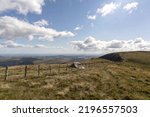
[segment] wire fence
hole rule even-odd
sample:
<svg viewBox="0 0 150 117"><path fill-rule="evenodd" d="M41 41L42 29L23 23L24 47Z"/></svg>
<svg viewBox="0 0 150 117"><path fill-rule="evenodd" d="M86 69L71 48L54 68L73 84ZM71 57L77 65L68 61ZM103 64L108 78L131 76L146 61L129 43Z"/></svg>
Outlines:
<svg viewBox="0 0 150 117"><path fill-rule="evenodd" d="M26 78L40 76L45 75L49 76L47 75L57 75L59 74L71 72L81 69L79 66L79 68L75 68L71 67L71 64L41 64L37 65L29 65L13 66L1 67L0 70L0 78L6 80L13 78ZM81 66L85 69L83 70L90 69L91 69L95 67L100 65L100 62L97 62L93 63L82 63Z"/></svg>

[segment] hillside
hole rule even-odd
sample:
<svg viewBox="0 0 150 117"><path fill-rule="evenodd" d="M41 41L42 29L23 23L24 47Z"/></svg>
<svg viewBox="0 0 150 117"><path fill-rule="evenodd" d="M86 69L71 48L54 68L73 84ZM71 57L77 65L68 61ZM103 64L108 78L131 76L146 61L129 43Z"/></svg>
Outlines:
<svg viewBox="0 0 150 117"><path fill-rule="evenodd" d="M119 62L124 62L122 61L127 62L139 64L143 64L149 66L150 66L150 51L136 51L134 52L123 52L113 53L107 54L103 56L100 57L100 58L109 60Z"/></svg>
<svg viewBox="0 0 150 117"><path fill-rule="evenodd" d="M115 62L99 58L95 58L83 61L94 65L88 66L85 65L85 69L81 70L77 69L71 69L66 72L65 69L60 71L60 73L47 74L41 73L41 76L36 76L36 71L32 77L32 75L27 78L19 77L17 79L12 77L5 81L1 78L0 81L0 99L57 99L138 99L150 99L150 68L148 67L150 58L149 52L132 52L122 53L122 52L118 54L125 60L122 62ZM15 66L13 71L15 73Z"/></svg>

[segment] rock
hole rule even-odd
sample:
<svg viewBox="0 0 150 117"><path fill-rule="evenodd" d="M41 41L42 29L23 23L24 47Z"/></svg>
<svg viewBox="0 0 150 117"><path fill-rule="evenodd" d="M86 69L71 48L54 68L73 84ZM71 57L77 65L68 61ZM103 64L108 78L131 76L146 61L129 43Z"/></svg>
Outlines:
<svg viewBox="0 0 150 117"><path fill-rule="evenodd" d="M122 62L124 59L117 53L110 53L112 54L107 54L99 58L105 59L116 62Z"/></svg>

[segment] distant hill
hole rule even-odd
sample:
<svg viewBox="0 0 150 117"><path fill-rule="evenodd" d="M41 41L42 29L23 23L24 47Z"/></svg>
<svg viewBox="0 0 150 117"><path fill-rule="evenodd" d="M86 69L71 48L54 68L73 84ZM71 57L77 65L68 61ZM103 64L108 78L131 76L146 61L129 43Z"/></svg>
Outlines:
<svg viewBox="0 0 150 117"><path fill-rule="evenodd" d="M132 52L123 52L113 53L107 54L103 56L102 56L99 58L110 60L110 61L121 62L126 61L124 62L129 62L141 64L150 65L150 51L136 51Z"/></svg>
<svg viewBox="0 0 150 117"><path fill-rule="evenodd" d="M77 61L81 61L89 58L91 56L81 56L83 55L79 56L78 55L76 56L77 55L71 56L61 56L57 55L59 56L55 55L57 56L41 56L25 57L18 57L20 56L16 57L0 57L0 66L4 66L3 67L7 66L11 66L26 65L41 64L60 64L72 62Z"/></svg>
<svg viewBox="0 0 150 117"><path fill-rule="evenodd" d="M31 58L27 57L29 58L1 58L0 61L0 66L6 67L4 66L10 66L23 65L31 65L35 63L33 62L41 59L35 58Z"/></svg>

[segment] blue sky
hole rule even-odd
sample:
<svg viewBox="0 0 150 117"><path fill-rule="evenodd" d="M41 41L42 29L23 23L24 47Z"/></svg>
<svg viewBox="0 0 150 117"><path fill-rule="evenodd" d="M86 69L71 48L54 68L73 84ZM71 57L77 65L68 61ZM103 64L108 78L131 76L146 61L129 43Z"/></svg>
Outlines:
<svg viewBox="0 0 150 117"><path fill-rule="evenodd" d="M20 3L20 0L0 0L0 53L3 54L68 54L95 54L111 52L118 51L132 51L141 50L150 51L150 37L149 33L150 29L150 14L149 16L150 8L149 6L150 2L149 0L31 0L22 0Z"/></svg>

